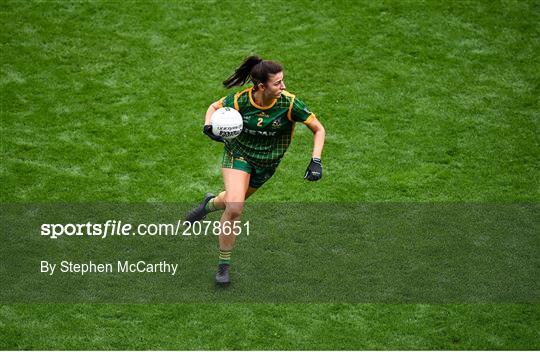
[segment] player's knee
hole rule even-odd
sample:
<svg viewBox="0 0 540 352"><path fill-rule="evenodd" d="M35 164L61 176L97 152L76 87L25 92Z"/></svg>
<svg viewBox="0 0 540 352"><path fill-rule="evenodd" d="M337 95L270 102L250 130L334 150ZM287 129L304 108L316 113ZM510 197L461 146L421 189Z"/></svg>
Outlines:
<svg viewBox="0 0 540 352"><path fill-rule="evenodd" d="M243 201L230 201L226 202L226 210L230 217L237 218L235 217L240 217L243 211L244 203Z"/></svg>

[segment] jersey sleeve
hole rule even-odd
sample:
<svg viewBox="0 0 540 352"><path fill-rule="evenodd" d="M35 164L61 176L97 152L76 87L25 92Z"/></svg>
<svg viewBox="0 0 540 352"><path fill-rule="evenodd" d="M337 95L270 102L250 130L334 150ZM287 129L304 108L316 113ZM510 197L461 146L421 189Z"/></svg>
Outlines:
<svg viewBox="0 0 540 352"><path fill-rule="evenodd" d="M315 116L301 99L295 97L292 107L292 111L291 113L293 121L301 122L305 123L309 123Z"/></svg>
<svg viewBox="0 0 540 352"><path fill-rule="evenodd" d="M227 107L234 108L234 98L235 94L233 93L221 98L218 102L220 106L220 108L223 107Z"/></svg>

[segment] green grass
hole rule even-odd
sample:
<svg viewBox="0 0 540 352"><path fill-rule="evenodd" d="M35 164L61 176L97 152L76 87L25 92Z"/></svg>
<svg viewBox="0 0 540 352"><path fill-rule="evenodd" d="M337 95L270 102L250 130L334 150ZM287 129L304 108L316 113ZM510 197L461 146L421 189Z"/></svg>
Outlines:
<svg viewBox="0 0 540 352"><path fill-rule="evenodd" d="M201 127L208 104L228 93L219 85L249 53L283 62L288 90L303 98L327 128L327 141L323 157L325 177L314 185L301 179L310 156L311 138L309 130L299 125L293 144L273 179L256 194L251 202L414 202L537 203L540 197L539 172L540 3L536 1L510 1L440 2L430 1L326 2L291 1L101 2L87 3L2 1L0 5L1 183L1 203L144 202L192 202L207 190L218 191L222 186L219 165L221 147L202 136ZM262 304L208 305L186 304L162 305L90 305L4 304L0 309L0 347L18 349L226 349L536 349L540 347L538 302L532 304L438 305L388 305Z"/></svg>
<svg viewBox="0 0 540 352"><path fill-rule="evenodd" d="M263 305L259 304L200 305L14 305L1 307L3 329L10 342L4 346L10 349L79 349L90 346L94 349L272 349L393 349L477 349L483 346L493 349L531 349L530 341L538 340L539 310L537 305L365 305L326 304L318 305ZM492 319L502 315L505 319Z"/></svg>
<svg viewBox="0 0 540 352"><path fill-rule="evenodd" d="M298 127L297 138L274 179L258 196L257 200L296 201L493 201L538 200L539 192L536 180L538 165L538 2L466 3L443 5L437 2L316 4L270 2L260 7L247 3L202 1L190 3L115 4L99 3L4 2L2 6L2 100L3 162L1 176L9 192L2 193L3 201L191 201L206 189L220 189L219 146L208 143L200 131L206 106L226 93L219 84L251 52L284 62L289 90L304 98L329 131L324 158L327 177L315 187L300 180L310 154L310 132ZM207 151L194 157L193 150ZM245 12L241 19L234 14Z"/></svg>

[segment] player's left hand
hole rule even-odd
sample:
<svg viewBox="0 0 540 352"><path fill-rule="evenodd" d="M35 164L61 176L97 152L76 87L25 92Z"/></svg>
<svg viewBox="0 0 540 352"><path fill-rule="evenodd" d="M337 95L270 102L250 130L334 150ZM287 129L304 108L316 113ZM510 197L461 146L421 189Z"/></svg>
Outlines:
<svg viewBox="0 0 540 352"><path fill-rule="evenodd" d="M322 164L321 159L317 158L312 158L311 161L306 170L304 178L310 181L316 181L322 178Z"/></svg>

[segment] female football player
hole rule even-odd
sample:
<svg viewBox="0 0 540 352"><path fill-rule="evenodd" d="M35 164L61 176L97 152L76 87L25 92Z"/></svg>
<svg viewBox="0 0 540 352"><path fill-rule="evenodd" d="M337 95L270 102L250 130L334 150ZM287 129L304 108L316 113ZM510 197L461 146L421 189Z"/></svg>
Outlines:
<svg viewBox="0 0 540 352"><path fill-rule="evenodd" d="M242 64L223 84L227 88L244 85L249 79L253 84L250 88L228 95L210 105L206 113L203 133L213 140L225 143L222 161L222 171L225 190L215 196L208 192L199 206L189 212L186 219L190 223L202 220L208 213L218 210L224 210L221 219L221 232L219 238L219 262L216 283L220 285L230 284L229 271L230 259L236 236L226 234L223 228L226 224L232 224L240 219L245 200L272 177L290 143L296 122L304 123L313 133L314 139L311 160L303 177L310 181L319 180L322 176L321 155L325 138L325 129L316 117L301 100L285 90L283 67L277 62L264 60L257 56L249 56ZM243 116L243 129L239 136L231 140L226 140L212 133L211 117L214 112L223 107L235 108Z"/></svg>

